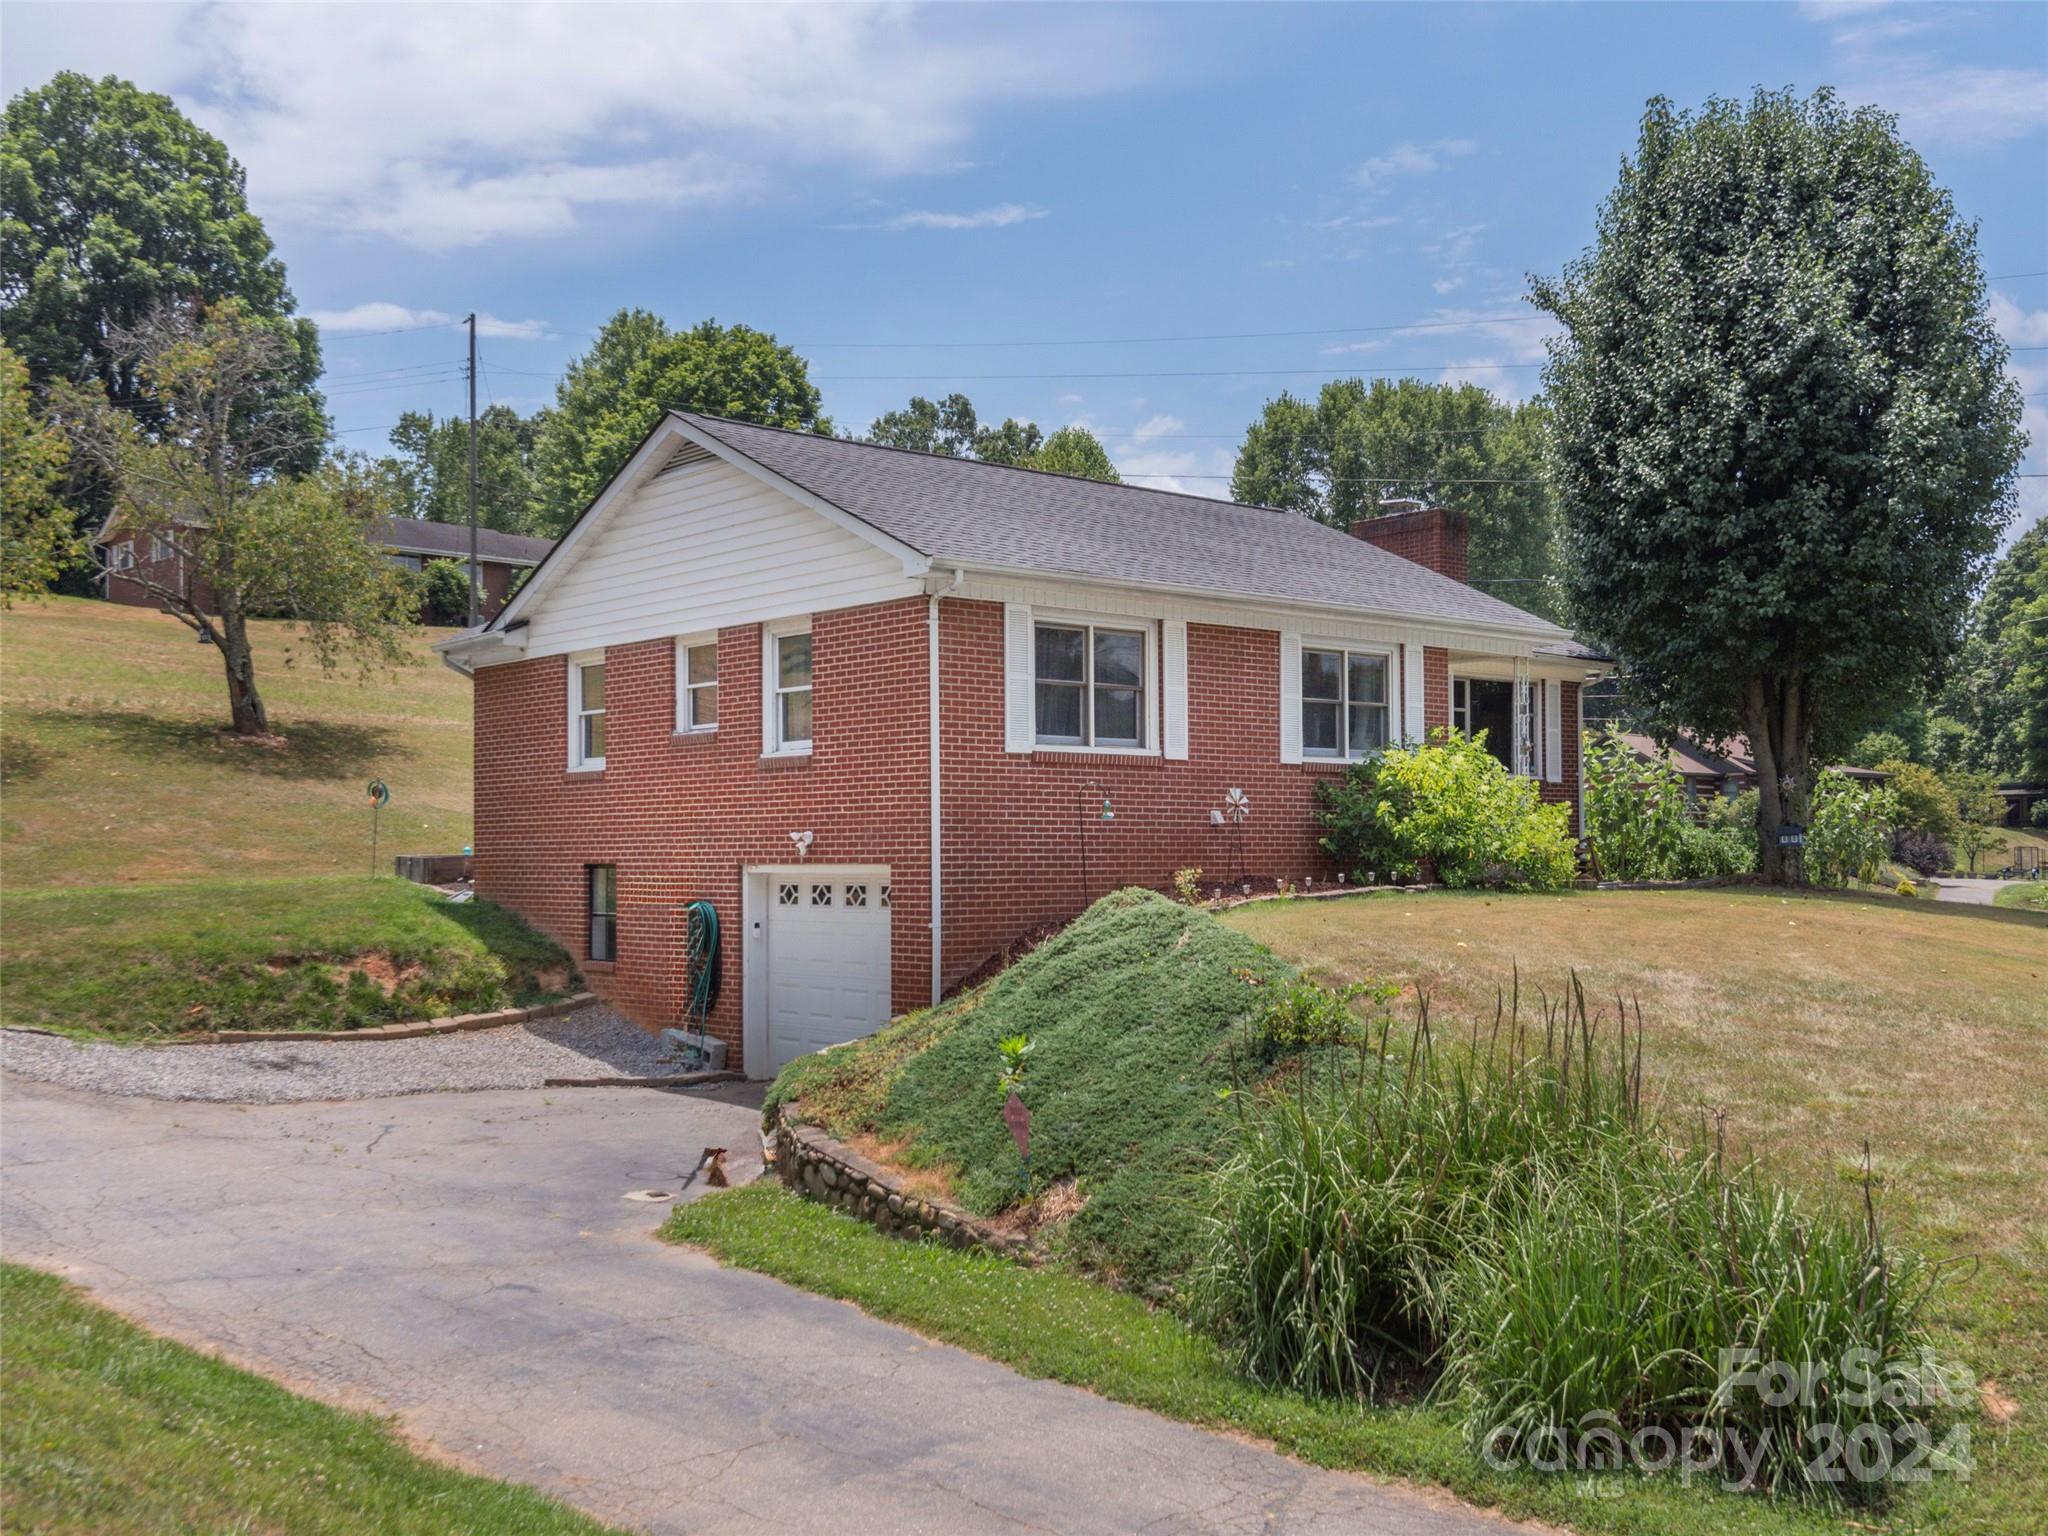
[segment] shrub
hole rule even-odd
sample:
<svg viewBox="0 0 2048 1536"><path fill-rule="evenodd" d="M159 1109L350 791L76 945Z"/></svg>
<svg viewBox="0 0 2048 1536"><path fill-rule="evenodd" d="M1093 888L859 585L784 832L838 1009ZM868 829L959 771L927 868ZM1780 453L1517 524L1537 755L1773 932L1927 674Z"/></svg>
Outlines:
<svg viewBox="0 0 2048 1536"><path fill-rule="evenodd" d="M1902 737L1890 731L1872 731L1861 738L1849 751L1846 757L1847 762L1857 767L1889 769L1892 763L1910 759L1910 746Z"/></svg>
<svg viewBox="0 0 2048 1536"><path fill-rule="evenodd" d="M2034 802L2030 815L2030 819L2033 825L2037 827L2048 828L2048 798L2043 798Z"/></svg>
<svg viewBox="0 0 2048 1536"><path fill-rule="evenodd" d="M1896 802L1898 827L1946 842L1952 840L1957 824L1956 798L1948 787L1930 768L1903 759L1891 759L1876 765L1890 776L1888 785Z"/></svg>
<svg viewBox="0 0 2048 1536"><path fill-rule="evenodd" d="M1318 783L1319 819L1326 831L1320 845L1355 879L1376 871L1413 879L1429 864L1440 882L1455 887L1500 884L1519 889L1552 890L1569 884L1576 866L1567 806L1542 804L1536 782L1512 774L1479 743L1453 732L1439 731L1424 745L1392 749L1352 766L1340 781Z"/></svg>
<svg viewBox="0 0 2048 1536"><path fill-rule="evenodd" d="M1184 905L1197 907L1203 903L1202 879L1203 871L1199 866L1177 869L1172 876L1172 883L1176 899Z"/></svg>
<svg viewBox="0 0 2048 1536"><path fill-rule="evenodd" d="M1763 1452L1756 1477L1771 1488L1808 1488L1816 1424L1895 1426L1929 1411L1923 1402L1844 1403L1837 1384L1778 1408L1724 1380L1722 1350L1755 1349L1761 1361L1836 1362L1861 1349L1890 1376L1917 1381L1925 1355L1928 1270L1881 1240L1866 1182L1864 1217L1809 1210L1748 1168L1729 1169L1717 1140L1672 1145L1641 1115L1641 1035L1605 1039L1575 986L1568 1006L1547 1012L1541 1036L1511 1015L1486 1047L1439 1053L1424 1012L1402 1046L1384 1024L1374 1044L1256 1098L1215 1181L1210 1246L1197 1286L1197 1315L1255 1380L1301 1392L1348 1396L1375 1391L1389 1361L1440 1371L1435 1391L1461 1403L1474 1445L1505 1453L1607 1423L1625 1435L1645 1426L1736 1429ZM1855 1498L1875 1490L1851 1483L1834 1490Z"/></svg>
<svg viewBox="0 0 2048 1536"><path fill-rule="evenodd" d="M469 580L466 564L450 559L432 559L425 562L418 578L422 622L434 624L463 624L467 619L469 596Z"/></svg>
<svg viewBox="0 0 2048 1536"><path fill-rule="evenodd" d="M1814 791L1804 852L1806 877L1814 885L1833 887L1877 880L1890 850L1895 807L1889 788L1824 771Z"/></svg>
<svg viewBox="0 0 2048 1536"><path fill-rule="evenodd" d="M1758 834L1758 820L1760 800L1759 790L1749 789L1732 796L1717 796L1705 807L1704 823L1712 829L1741 832L1753 842Z"/></svg>
<svg viewBox="0 0 2048 1536"><path fill-rule="evenodd" d="M1678 873L1682 839L1689 820L1683 779L1665 763L1643 761L1610 723L1599 735L1587 738L1584 747L1585 818L1587 835L1596 868L1603 878L1622 880L1673 878Z"/></svg>
<svg viewBox="0 0 2048 1536"><path fill-rule="evenodd" d="M1936 875L1953 867L1955 856L1951 844L1924 832L1895 827L1891 842L1892 859L1924 876Z"/></svg>
<svg viewBox="0 0 2048 1536"><path fill-rule="evenodd" d="M1254 1035L1261 1053L1269 1059L1294 1054L1311 1048L1350 1044L1360 1038L1366 1025L1355 1010L1360 1003L1383 1005L1399 993L1397 985L1373 980L1332 989L1304 980L1295 980L1286 985L1254 1022Z"/></svg>
<svg viewBox="0 0 2048 1536"><path fill-rule="evenodd" d="M1683 879L1704 879L1752 873L1756 868L1757 848L1754 829L1743 831L1686 824L1681 828L1674 868L1676 876Z"/></svg>

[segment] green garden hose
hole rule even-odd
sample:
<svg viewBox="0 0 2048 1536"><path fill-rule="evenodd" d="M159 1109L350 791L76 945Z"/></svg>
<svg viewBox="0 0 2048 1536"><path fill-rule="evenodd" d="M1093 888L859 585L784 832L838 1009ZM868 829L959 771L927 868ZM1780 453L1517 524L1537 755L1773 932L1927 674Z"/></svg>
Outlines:
<svg viewBox="0 0 2048 1536"><path fill-rule="evenodd" d="M694 1020L696 1032L702 1034L719 990L719 970L720 926L715 907L708 900L695 900L686 905L686 958L694 971L685 1021Z"/></svg>

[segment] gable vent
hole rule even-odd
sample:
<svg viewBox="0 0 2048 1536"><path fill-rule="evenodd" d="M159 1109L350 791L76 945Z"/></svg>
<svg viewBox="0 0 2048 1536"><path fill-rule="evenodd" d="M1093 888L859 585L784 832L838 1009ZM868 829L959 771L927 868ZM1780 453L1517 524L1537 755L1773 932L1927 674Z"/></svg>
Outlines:
<svg viewBox="0 0 2048 1536"><path fill-rule="evenodd" d="M686 442L678 447L654 474L658 477L688 466L709 461L714 457L707 449L695 443Z"/></svg>

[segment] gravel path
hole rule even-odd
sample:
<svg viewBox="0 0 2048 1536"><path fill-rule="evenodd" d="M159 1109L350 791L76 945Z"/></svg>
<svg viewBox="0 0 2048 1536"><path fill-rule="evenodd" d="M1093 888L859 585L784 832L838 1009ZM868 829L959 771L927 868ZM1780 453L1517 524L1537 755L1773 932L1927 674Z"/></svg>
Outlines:
<svg viewBox="0 0 2048 1536"><path fill-rule="evenodd" d="M139 1047L85 1042L12 1030L0 1031L0 1068L26 1077L99 1092L171 1100L256 1103L360 1099L440 1091L539 1087L549 1077L648 1076L680 1071L674 1048L603 1007L595 1006L562 1017L474 1032L380 1042L277 1042Z"/></svg>

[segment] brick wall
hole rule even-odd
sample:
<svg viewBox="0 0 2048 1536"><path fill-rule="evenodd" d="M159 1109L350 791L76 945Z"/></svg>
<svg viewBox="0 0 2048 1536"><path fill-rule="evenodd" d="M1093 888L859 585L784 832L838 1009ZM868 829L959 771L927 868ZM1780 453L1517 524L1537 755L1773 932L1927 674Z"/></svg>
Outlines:
<svg viewBox="0 0 2048 1536"><path fill-rule="evenodd" d="M1231 787L1243 788L1253 807L1243 829L1243 865L1251 876L1335 878L1315 842L1313 784L1340 771L1329 765L1282 765L1279 760L1279 635L1275 632L1190 624L1188 633L1189 759L1068 752L1008 753L1004 751L1002 606L953 600L942 605L943 840L945 880L944 978L949 985L1034 927L1071 916L1093 898L1125 883L1167 888L1176 868L1199 865L1211 879L1234 877L1239 871L1237 832L1209 821ZM1100 820L1103 794L1113 803L1114 821ZM1083 832L1086 838L1087 884L1082 883Z"/></svg>
<svg viewBox="0 0 2048 1536"><path fill-rule="evenodd" d="M792 863L791 830L813 830L812 864L887 864L892 870L892 1009L899 1012L927 1002L929 945L925 603L913 599L821 614L814 619L814 750L809 758L761 759L761 638L757 625L720 631L720 727L713 733L674 735L674 649L667 639L609 648L606 654L606 768L596 775L567 772L566 661L556 656L478 670L475 688L475 847L478 890L513 908L571 951L598 992L648 1029L679 1023L685 999L683 904L705 898L716 905L723 926L721 993L710 1026L742 1066L743 951L741 869L748 865ZM617 867L618 960L611 964L587 961L585 867L593 862Z"/></svg>
<svg viewBox="0 0 2048 1536"><path fill-rule="evenodd" d="M814 616L814 751L808 759L761 759L761 631L750 625L720 631L720 728L713 734L674 736L674 649L667 639L608 649L606 770L594 775L566 771L566 661L558 656L485 668L476 673L476 877L480 892L517 910L576 955L596 990L649 1029L678 1023L685 1002L682 905L700 897L716 904L724 924L722 991L710 1025L743 1066L742 868L791 862L790 830L813 830L812 864L885 864L892 869L892 1009L924 1005L930 990L926 602L916 598ZM1174 870L1195 864L1213 881L1237 876L1334 879L1316 843L1314 784L1341 772L1333 764L1283 765L1279 761L1279 637L1274 631L1189 625L1189 758L1004 750L1002 605L949 599L940 605L945 904L942 980L950 986L1032 929L1070 917L1093 898L1124 883L1168 888ZM611 965L587 961L584 867L595 862L617 866L619 958ZM1448 653L1425 649L1425 721L1448 724ZM1209 820L1235 786L1252 800L1242 836ZM1577 741L1566 741L1567 784L1545 787L1546 799L1576 800ZM1572 719L1577 690L1566 688L1565 720ZM1115 819L1100 820L1106 794Z"/></svg>

